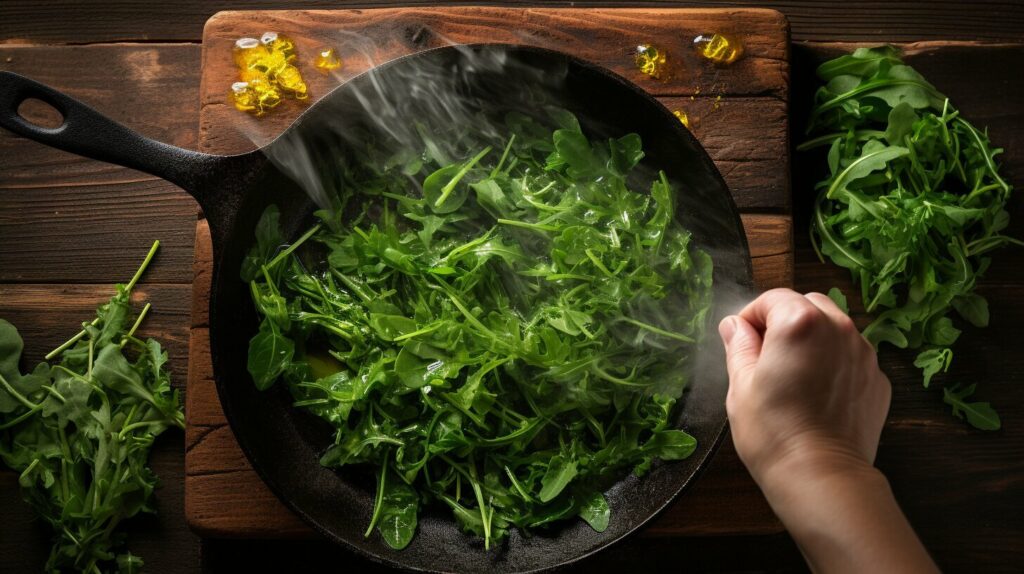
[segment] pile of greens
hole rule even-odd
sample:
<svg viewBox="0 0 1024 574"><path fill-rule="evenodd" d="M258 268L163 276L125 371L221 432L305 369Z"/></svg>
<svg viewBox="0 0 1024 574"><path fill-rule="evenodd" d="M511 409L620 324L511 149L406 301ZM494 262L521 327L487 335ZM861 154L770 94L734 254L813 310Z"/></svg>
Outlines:
<svg viewBox="0 0 1024 574"><path fill-rule="evenodd" d="M93 573L105 571L138 572L143 560L129 552L115 553L125 536L115 529L122 521L142 512L153 512L150 502L157 478L146 463L154 438L170 427L185 427L177 391L172 392L165 364L168 356L154 339L143 341L133 336L150 306L146 305L134 322L130 322L130 292L158 248L157 242L130 283L117 286L117 295L97 310L97 317L68 342L52 352L28 374L18 369L24 343L14 326L0 318L0 457L8 467L20 473L19 481L26 499L53 529L56 537L46 568L47 572L74 571Z"/></svg>
<svg viewBox="0 0 1024 574"><path fill-rule="evenodd" d="M811 236L818 254L851 271L867 312L877 315L862 334L877 347L885 341L899 348L922 349L914 364L922 369L926 388L935 374L949 369L953 344L961 333L950 316L953 311L972 326L985 327L989 320L988 302L974 291L977 279L989 268L991 252L1004 245L1024 243L1001 233L1010 222L1006 206L1012 187L1000 177L995 157L1002 150L992 148L986 133L975 128L955 110L947 99L911 67L904 65L892 47L862 49L822 64L816 72L824 84L816 94L808 134L821 134L799 146L801 150L827 145L830 175L816 185L820 191L814 208ZM988 403L966 401L974 390L974 386L944 388L944 399L956 415L979 429L994 430L1001 426L998 416Z"/></svg>
<svg viewBox="0 0 1024 574"><path fill-rule="evenodd" d="M400 550L413 539L420 507L431 502L447 507L464 530L482 537L487 548L514 527L527 531L578 515L597 531L607 528L610 512L602 491L631 470L642 475L655 459L683 459L695 451L694 437L671 427L671 410L687 384L688 368L711 304L712 260L675 220L675 191L665 177L634 169L644 155L637 134L592 144L570 113L551 111L554 130L544 122L515 112L506 118L507 140L478 142L455 161L428 138L421 149L354 162L340 170L342 195L333 210L317 212L321 222L284 249L277 207L269 207L258 224L256 242L241 272L263 321L249 348L249 371L260 390L282 378L298 405L334 426L334 443L320 459L329 468L363 463L376 470L377 498L366 536L376 527L388 545Z"/></svg>

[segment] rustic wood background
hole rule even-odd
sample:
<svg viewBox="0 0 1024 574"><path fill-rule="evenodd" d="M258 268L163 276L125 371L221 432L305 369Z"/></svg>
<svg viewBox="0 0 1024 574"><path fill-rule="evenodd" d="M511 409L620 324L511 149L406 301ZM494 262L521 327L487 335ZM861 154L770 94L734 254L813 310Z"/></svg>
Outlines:
<svg viewBox="0 0 1024 574"><path fill-rule="evenodd" d="M788 129L785 112L788 94L788 25L780 13L768 10L530 9L495 7L446 7L317 12L226 12L213 17L204 29L199 148L210 153L234 155L279 135L308 106L339 83L368 69L372 60L378 62L450 42L465 43L504 41L559 49L601 64L634 80L672 109L681 108L692 116L691 126L723 173L740 208L751 249L756 284L762 289L792 285L793 261L788 163ZM249 465L225 419L217 397L209 350L208 305L212 262L206 221L197 226L186 413L185 516L193 530L205 536L286 538L318 536L277 500ZM649 537L721 534L772 534L783 530L731 446L726 444L701 480L643 533ZM263 119L241 115L225 98L237 73L230 48L239 37L258 35L267 29L293 38L312 96L310 103L288 102ZM697 36L703 30L743 33L747 56L727 69L703 64L688 46L679 51L680 39ZM672 77L660 82L637 72L632 55L638 41L673 48L670 60L678 69ZM302 54L312 54L322 45L338 46L345 58L345 67L331 76L317 75Z"/></svg>
<svg viewBox="0 0 1024 574"><path fill-rule="evenodd" d="M165 244L137 295L159 303L144 330L166 341L178 385L185 384L196 204L176 187L135 171L86 160L16 138L0 132L0 315L20 326L32 361L63 340L110 293L109 284L127 279L155 236ZM967 330L958 344L957 359L947 381L981 382L979 398L997 403L1005 425L1001 432L979 433L951 419L934 390L923 390L909 354L884 351L881 360L895 387L891 417L882 438L878 464L890 478L904 510L941 566L949 572L1020 572L1024 567L1024 368L1019 326L1024 322L1024 251L1007 249L979 287L994 309L990 328ZM20 72L64 90L150 137L191 148L198 144L200 42L204 21L220 9L285 8L281 2L96 2L7 0L0 4L0 68ZM940 42L913 46L909 61L952 98L968 118L989 128L993 140L1007 149L1002 159L1011 182L1024 185L1024 76L1017 71L1024 60L1024 6L1006 1L817 1L760 3L784 11L792 25L792 141L799 141L817 62L853 47L846 42ZM183 512L184 442L170 434L158 443L151 462L163 481L158 496L159 516L136 520L129 539L133 551L146 557L149 572L220 572L311 569L325 563L358 571L373 569L359 559L318 541L202 540L187 529ZM583 565L597 571L672 569L702 571L801 571L806 567L786 535L767 536L645 537L631 539ZM18 497L15 475L0 471L0 571L39 572L48 548L46 532ZM850 285L843 273L816 261L806 240L807 207L821 158L793 155L793 201L796 219L796 285L803 291ZM1024 212L1014 199L1012 233L1024 236ZM303 2L301 8L350 7L368 3ZM693 2L650 3L644 6L692 6ZM754 4L747 2L701 2L701 6Z"/></svg>

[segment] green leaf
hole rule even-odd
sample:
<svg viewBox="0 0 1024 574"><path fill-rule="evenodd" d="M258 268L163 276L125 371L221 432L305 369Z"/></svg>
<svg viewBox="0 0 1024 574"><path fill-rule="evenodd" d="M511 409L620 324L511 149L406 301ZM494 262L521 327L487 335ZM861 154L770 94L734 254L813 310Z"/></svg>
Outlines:
<svg viewBox="0 0 1024 574"><path fill-rule="evenodd" d="M577 475L577 462L563 455L555 455L549 461L546 472L541 480L542 487L538 496L540 502L549 502L559 495Z"/></svg>
<svg viewBox="0 0 1024 574"><path fill-rule="evenodd" d="M959 337L961 331L953 326L952 320L947 317L939 317L928 324L928 335L927 339L930 344L942 346L951 346Z"/></svg>
<svg viewBox="0 0 1024 574"><path fill-rule="evenodd" d="M430 367L435 361L426 360L421 358L410 352L407 348L403 348L399 353L395 362L395 372L404 384L410 388L419 388L429 383L431 379Z"/></svg>
<svg viewBox="0 0 1024 574"><path fill-rule="evenodd" d="M127 553L118 555L116 559L119 574L137 574L141 572L144 565L143 559L128 552Z"/></svg>
<svg viewBox="0 0 1024 574"><path fill-rule="evenodd" d="M988 402L967 402L965 399L974 393L976 385L972 384L960 391L959 386L951 388L944 388L944 402L952 406L954 416L963 419L965 414L968 423L981 430L997 430L1001 428L1001 422L997 413Z"/></svg>
<svg viewBox="0 0 1024 574"><path fill-rule="evenodd" d="M890 45L872 48L859 48L849 55L845 55L823 63L817 68L816 73L821 80L826 82L838 76L847 75L869 77L877 71L880 63L885 62L892 64L900 63L896 49Z"/></svg>
<svg viewBox="0 0 1024 574"><path fill-rule="evenodd" d="M908 154L910 150L899 146L889 146L866 153L852 162L834 178L826 194L829 199L844 199L848 202L850 194L847 189L853 182L866 177L874 171L885 169L890 161Z"/></svg>
<svg viewBox="0 0 1024 574"><path fill-rule="evenodd" d="M936 349L929 349L922 352L917 356L914 362L914 366L922 369L924 378L923 383L925 388L929 387L932 378L936 373L948 371L952 358L952 351L948 348L938 348Z"/></svg>
<svg viewBox="0 0 1024 574"><path fill-rule="evenodd" d="M595 153L586 137L581 132L562 129L554 131L553 140L555 150L547 159L546 170L565 170L568 176L575 179L588 179L596 177L605 172L604 164Z"/></svg>
<svg viewBox="0 0 1024 574"><path fill-rule="evenodd" d="M8 384L17 389L21 376L19 368L19 364L23 348L23 342L16 328L10 323L0 318L0 375ZM0 413L9 413L14 411L23 404L7 391L4 387L0 385Z"/></svg>
<svg viewBox="0 0 1024 574"><path fill-rule="evenodd" d="M584 520L597 532L604 532L608 526L611 512L608 503L601 492L595 492L585 498L582 504L578 515Z"/></svg>
<svg viewBox="0 0 1024 574"><path fill-rule="evenodd" d="M93 369L93 379L97 381L103 386L151 402L153 397L144 386L142 376L126 359L118 345L111 343L101 349L97 355Z"/></svg>
<svg viewBox="0 0 1024 574"><path fill-rule="evenodd" d="M849 315L849 308L847 298L838 287L832 287L828 292L828 296L837 306L840 310Z"/></svg>
<svg viewBox="0 0 1024 574"><path fill-rule="evenodd" d="M609 140L609 146L611 154L608 165L609 171L618 175L624 177L637 165L644 156L640 137L636 134L628 134L620 138Z"/></svg>
<svg viewBox="0 0 1024 574"><path fill-rule="evenodd" d="M15 380L20 377L19 364L23 348L23 342L16 328L6 320L0 319L0 374L10 381Z"/></svg>
<svg viewBox="0 0 1024 574"><path fill-rule="evenodd" d="M294 353L294 343L281 334L275 323L265 318L261 324L259 333L251 339L249 346L247 368L257 388L262 391L270 388L292 360Z"/></svg>
<svg viewBox="0 0 1024 574"><path fill-rule="evenodd" d="M862 334L873 346L877 349L881 343L887 342L898 348L906 348L909 342L905 333L899 326L887 319L880 317L866 327Z"/></svg>
<svg viewBox="0 0 1024 574"><path fill-rule="evenodd" d="M644 444L644 450L650 455L666 460L681 460L689 457L695 451L697 444L695 438L682 430L664 430L656 433Z"/></svg>
<svg viewBox="0 0 1024 574"><path fill-rule="evenodd" d="M951 301L951 305L955 308L959 315L973 325L977 327L984 327L988 326L989 320L989 312L987 300L978 294L968 293L955 298Z"/></svg>
<svg viewBox="0 0 1024 574"><path fill-rule="evenodd" d="M910 136L914 131L914 124L918 121L918 116L913 107L904 102L897 105L890 112L888 118L888 125L885 132L885 137L889 144L896 145L902 144L906 136Z"/></svg>
<svg viewBox="0 0 1024 574"><path fill-rule="evenodd" d="M276 205L271 204L264 211L257 223L255 229L256 243L243 260L240 272L241 279L246 283L250 282L260 274L260 268L272 258L275 252L285 241L280 229L280 212Z"/></svg>
<svg viewBox="0 0 1024 574"><path fill-rule="evenodd" d="M406 547L412 540L416 531L419 502L415 489L396 478L390 478L387 482L381 503L380 515L377 528L385 542L393 549L400 550Z"/></svg>

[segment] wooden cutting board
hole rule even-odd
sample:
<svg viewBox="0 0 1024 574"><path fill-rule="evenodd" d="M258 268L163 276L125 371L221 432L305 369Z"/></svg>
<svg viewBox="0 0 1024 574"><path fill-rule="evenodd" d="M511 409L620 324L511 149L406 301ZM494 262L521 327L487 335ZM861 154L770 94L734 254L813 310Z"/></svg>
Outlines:
<svg viewBox="0 0 1024 574"><path fill-rule="evenodd" d="M200 150L218 154L241 153L267 142L285 129L299 113L338 84L378 63L406 54L451 43L497 42L536 45L563 51L605 66L648 90L670 109L687 112L692 129L725 177L741 213L751 249L755 280L760 289L793 284L793 255L787 112L789 92L789 27L785 17L776 11L755 9L534 9L479 7L317 11L243 11L218 13L206 23L203 42L200 125ZM317 536L269 492L243 455L224 416L213 379L209 347L208 311L212 258L208 229L200 215L196 236L192 318L186 413L185 510L190 526L202 536L296 538ZM699 480L643 532L649 536L675 536L778 533L782 528L727 440ZM298 65L312 96L305 102L287 100L263 118L237 112L226 98L231 83L238 80L232 57L232 45L238 37L258 37L268 30L286 34L296 42ZM700 59L690 45L696 35L722 32L743 40L745 57L728 67L718 67ZM640 73L633 62L638 44L651 44L668 52L672 76L658 81ZM311 65L318 48L335 47L345 64L332 75L321 75Z"/></svg>

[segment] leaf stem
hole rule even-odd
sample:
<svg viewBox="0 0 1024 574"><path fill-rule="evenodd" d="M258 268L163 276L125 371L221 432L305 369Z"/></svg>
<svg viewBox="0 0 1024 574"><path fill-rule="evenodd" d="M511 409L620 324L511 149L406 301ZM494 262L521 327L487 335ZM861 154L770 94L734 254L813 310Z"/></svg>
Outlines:
<svg viewBox="0 0 1024 574"><path fill-rule="evenodd" d="M139 268L129 282L124 288L126 294L131 292L151 262L160 246L160 240L155 240ZM56 356L76 343L87 334L87 329L83 328L82 330L58 347L45 355L44 359L50 361ZM99 322L101 318L97 317L87 324L89 326L96 326Z"/></svg>
<svg viewBox="0 0 1024 574"><path fill-rule="evenodd" d="M30 401L11 385L1 373L0 376L0 383L7 392L29 409L37 409L39 405Z"/></svg>
<svg viewBox="0 0 1024 574"><path fill-rule="evenodd" d="M462 167L442 189L440 194L434 205L435 208L440 207L451 194L455 187L468 172L475 165L486 155L492 150L491 146L488 146L479 153Z"/></svg>

